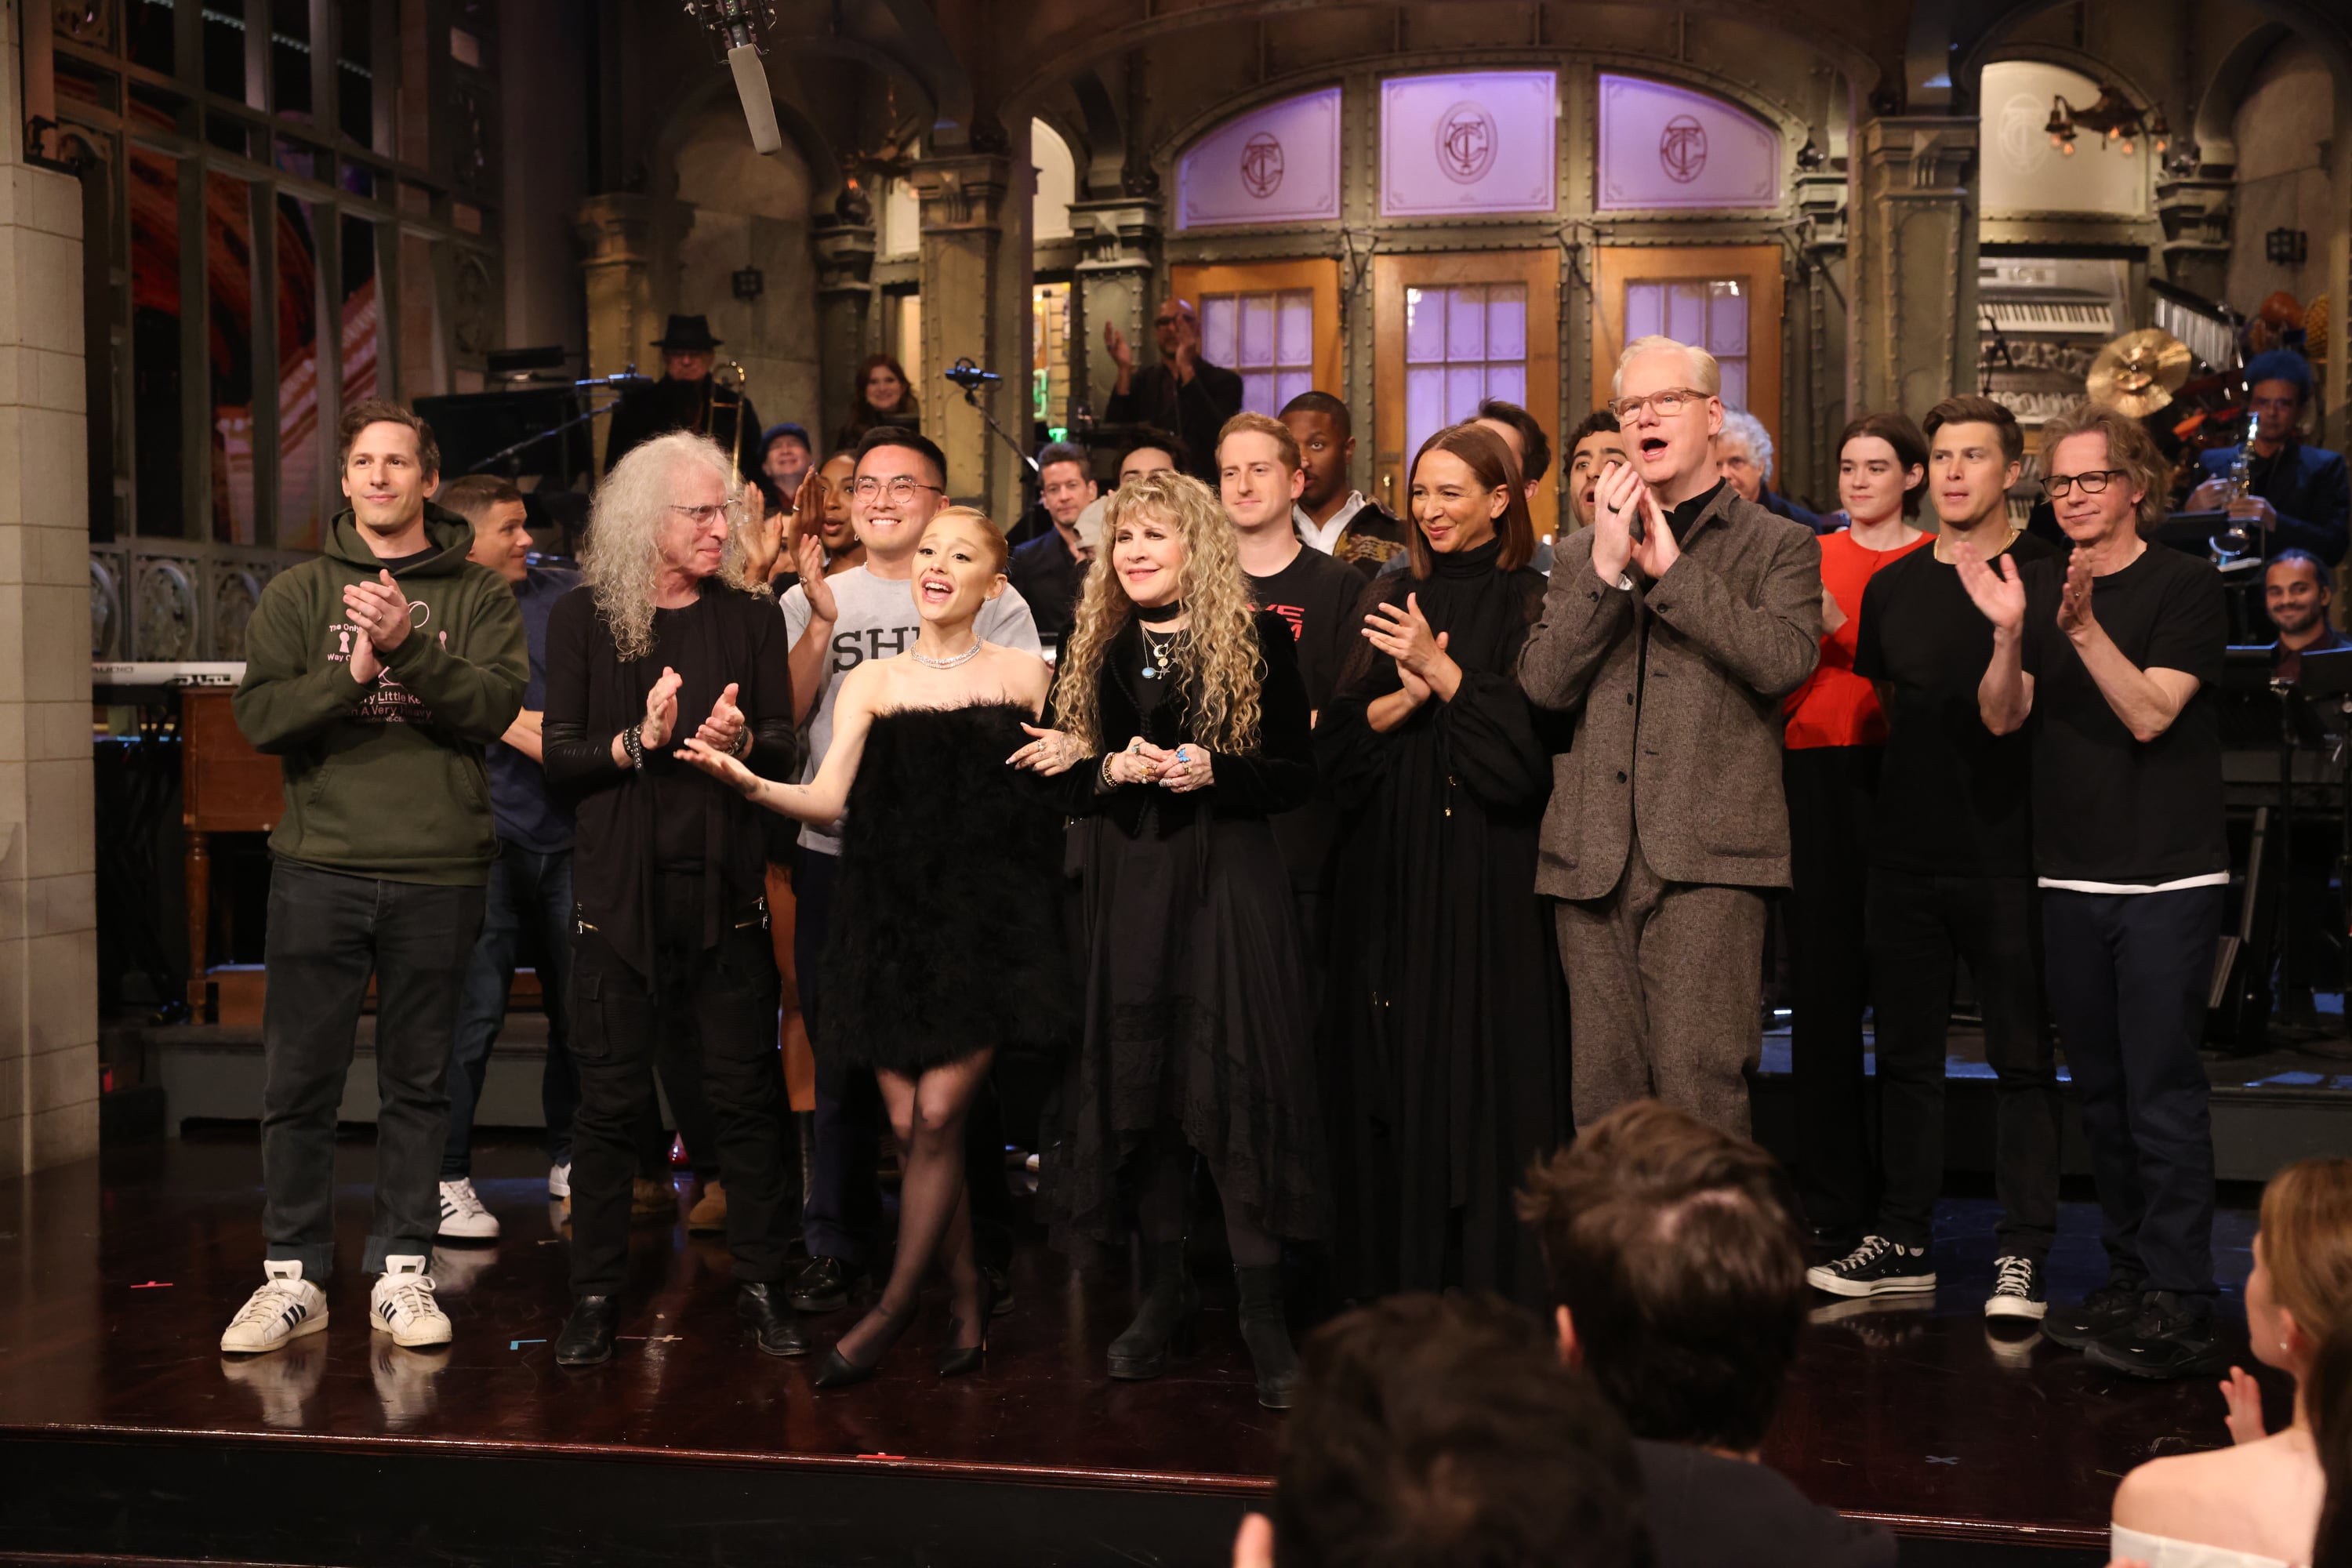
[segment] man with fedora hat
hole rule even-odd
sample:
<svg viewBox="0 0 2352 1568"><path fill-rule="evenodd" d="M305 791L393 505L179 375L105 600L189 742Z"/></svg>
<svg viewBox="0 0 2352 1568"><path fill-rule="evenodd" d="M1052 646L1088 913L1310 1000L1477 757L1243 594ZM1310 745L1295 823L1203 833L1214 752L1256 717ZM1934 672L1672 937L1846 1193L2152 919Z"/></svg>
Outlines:
<svg viewBox="0 0 2352 1568"><path fill-rule="evenodd" d="M760 435L764 428L748 398L726 393L715 398L712 373L720 342L710 333L706 315L672 313L664 334L653 343L663 352L663 376L659 382L626 392L613 413L604 461L607 474L635 446L677 429L707 436L734 455L740 476L750 479L760 467Z"/></svg>

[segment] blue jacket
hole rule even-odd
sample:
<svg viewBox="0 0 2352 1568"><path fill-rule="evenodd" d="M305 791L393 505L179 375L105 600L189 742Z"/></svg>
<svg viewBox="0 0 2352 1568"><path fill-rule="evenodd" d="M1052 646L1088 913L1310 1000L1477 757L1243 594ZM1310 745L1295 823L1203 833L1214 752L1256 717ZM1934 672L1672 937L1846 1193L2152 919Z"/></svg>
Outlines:
<svg viewBox="0 0 2352 1568"><path fill-rule="evenodd" d="M2347 548L2347 529L2352 529L2352 479L2348 479L2345 457L2294 441L2283 447L2275 458L2265 459L2256 453L2250 466L2251 493L2269 501L2277 516L2272 552L2290 547L2304 548L2333 567L2343 560ZM2227 478L2239 450L2235 447L2205 451L2200 459L2208 479Z"/></svg>

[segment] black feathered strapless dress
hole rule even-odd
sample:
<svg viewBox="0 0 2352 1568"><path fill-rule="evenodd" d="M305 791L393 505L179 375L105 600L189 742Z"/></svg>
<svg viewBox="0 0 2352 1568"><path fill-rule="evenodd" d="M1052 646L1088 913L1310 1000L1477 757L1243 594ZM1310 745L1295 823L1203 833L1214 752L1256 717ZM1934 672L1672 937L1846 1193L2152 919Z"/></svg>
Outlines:
<svg viewBox="0 0 2352 1568"><path fill-rule="evenodd" d="M993 1047L1057 1046L1069 1036L1070 975L1060 921L1063 819L1034 776L1004 760L1028 739L1019 726L1031 717L1024 707L1001 702L957 709L906 709L878 716L871 725L848 800L837 889L822 959L823 1005L814 1046L829 1065L879 1069L908 1076Z"/></svg>

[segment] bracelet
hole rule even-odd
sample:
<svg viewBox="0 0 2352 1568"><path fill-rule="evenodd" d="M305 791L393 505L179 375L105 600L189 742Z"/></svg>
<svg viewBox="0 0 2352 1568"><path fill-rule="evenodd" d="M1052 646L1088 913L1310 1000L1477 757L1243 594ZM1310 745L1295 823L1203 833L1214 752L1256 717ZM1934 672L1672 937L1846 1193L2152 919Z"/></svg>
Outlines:
<svg viewBox="0 0 2352 1568"><path fill-rule="evenodd" d="M1111 774L1111 765L1119 753L1116 752L1106 752L1097 771L1099 783L1107 789L1118 787L1118 784Z"/></svg>
<svg viewBox="0 0 2352 1568"><path fill-rule="evenodd" d="M643 770L645 759L640 725L633 724L625 729L620 735L625 753L631 768Z"/></svg>
<svg viewBox="0 0 2352 1568"><path fill-rule="evenodd" d="M740 729L736 737L729 748L729 754L739 760L744 759L751 748L752 739L747 723Z"/></svg>

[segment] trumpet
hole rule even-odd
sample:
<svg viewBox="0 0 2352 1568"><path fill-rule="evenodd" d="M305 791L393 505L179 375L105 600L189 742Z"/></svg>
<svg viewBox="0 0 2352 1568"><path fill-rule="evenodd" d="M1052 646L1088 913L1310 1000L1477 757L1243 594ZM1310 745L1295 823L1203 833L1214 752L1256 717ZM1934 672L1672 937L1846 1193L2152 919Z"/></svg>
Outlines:
<svg viewBox="0 0 2352 1568"><path fill-rule="evenodd" d="M730 407L734 414L730 461L739 478L744 473L741 458L744 442L743 416L748 373L739 362L730 360L716 365L711 372L713 419L719 407Z"/></svg>

